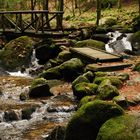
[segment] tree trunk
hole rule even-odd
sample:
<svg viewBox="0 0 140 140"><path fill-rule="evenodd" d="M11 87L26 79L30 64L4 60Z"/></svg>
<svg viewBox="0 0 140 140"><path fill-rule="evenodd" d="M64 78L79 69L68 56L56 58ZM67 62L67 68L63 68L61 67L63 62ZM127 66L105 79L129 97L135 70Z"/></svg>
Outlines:
<svg viewBox="0 0 140 140"><path fill-rule="evenodd" d="M140 14L140 0L139 1L139 16Z"/></svg>
<svg viewBox="0 0 140 140"><path fill-rule="evenodd" d="M44 0L43 3L44 1L43 6L43 10L48 10L49 12L49 0ZM51 29L50 28L50 24L51 23L47 22L49 19L49 17L48 12L45 16L46 20L47 24L47 28Z"/></svg>
<svg viewBox="0 0 140 140"><path fill-rule="evenodd" d="M99 25L99 21L101 16L101 2L102 1L98 0L96 2L96 7L97 11L96 9L97 16L96 19L97 17L96 22L97 27Z"/></svg>
<svg viewBox="0 0 140 140"><path fill-rule="evenodd" d="M79 1L75 0L75 9L79 8L78 7L78 2Z"/></svg>
<svg viewBox="0 0 140 140"><path fill-rule="evenodd" d="M122 0L118 0L118 9L121 9L122 7Z"/></svg>
<svg viewBox="0 0 140 140"><path fill-rule="evenodd" d="M63 18L63 14L57 14L57 27L58 31L60 29L62 29L62 24ZM58 0L57 9L57 11L62 11L63 13L64 0Z"/></svg>

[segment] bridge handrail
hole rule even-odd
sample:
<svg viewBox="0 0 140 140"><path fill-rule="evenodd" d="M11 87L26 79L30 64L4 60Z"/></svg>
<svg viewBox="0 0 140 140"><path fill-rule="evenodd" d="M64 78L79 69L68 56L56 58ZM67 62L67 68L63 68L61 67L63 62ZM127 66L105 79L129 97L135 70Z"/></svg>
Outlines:
<svg viewBox="0 0 140 140"><path fill-rule="evenodd" d="M0 11L0 14L27 14L32 13L30 14L37 13L35 14L39 13L43 13L54 14L62 14L65 12L63 11L59 11L51 12L47 10L27 10L25 11Z"/></svg>

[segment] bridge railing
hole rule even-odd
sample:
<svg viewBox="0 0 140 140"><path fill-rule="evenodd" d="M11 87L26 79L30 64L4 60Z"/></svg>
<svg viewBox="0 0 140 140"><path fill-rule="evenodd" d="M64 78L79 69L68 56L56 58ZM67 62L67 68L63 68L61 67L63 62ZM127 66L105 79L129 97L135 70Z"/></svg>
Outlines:
<svg viewBox="0 0 140 140"><path fill-rule="evenodd" d="M40 31L43 33L46 30L51 28L51 24L50 26L52 20L56 20L55 29L62 30L62 18L61 18L64 12L62 11L50 12L47 10L35 10L31 11L4 11L0 12L0 28L3 32L7 30L14 30L14 32L22 32L20 33L31 31L37 33ZM27 20L24 19L27 18Z"/></svg>

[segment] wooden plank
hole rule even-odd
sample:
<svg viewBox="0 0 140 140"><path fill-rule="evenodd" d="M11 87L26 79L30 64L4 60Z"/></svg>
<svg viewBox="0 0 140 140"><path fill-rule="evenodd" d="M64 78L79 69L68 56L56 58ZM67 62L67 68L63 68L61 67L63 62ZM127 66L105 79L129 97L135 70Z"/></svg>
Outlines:
<svg viewBox="0 0 140 140"><path fill-rule="evenodd" d="M114 71L121 70L125 68L130 67L133 65L129 63L108 63L106 64L91 64L87 65L86 70L89 70L94 72L97 71Z"/></svg>
<svg viewBox="0 0 140 140"><path fill-rule="evenodd" d="M70 48L70 51L75 54L78 54L80 56L85 56L85 57L90 59L91 60L98 62L104 62L115 61L119 61L123 59L120 57L120 56L105 52L106 51L101 50L88 47L84 47L80 48L76 47L78 48Z"/></svg>

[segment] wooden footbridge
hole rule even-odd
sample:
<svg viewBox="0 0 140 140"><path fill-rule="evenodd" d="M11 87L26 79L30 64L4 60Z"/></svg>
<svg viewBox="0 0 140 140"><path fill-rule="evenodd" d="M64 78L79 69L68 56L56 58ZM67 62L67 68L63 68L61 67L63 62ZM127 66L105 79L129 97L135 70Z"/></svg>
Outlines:
<svg viewBox="0 0 140 140"><path fill-rule="evenodd" d="M48 1L50 0L44 0L44 2L45 6L43 5L42 7L46 7L42 9L44 10L35 10L35 6L34 4L36 0L31 0L31 10L21 11L0 11L0 33L8 35L8 34L17 35L21 35L38 36L42 36L40 37L47 36L52 36L63 35L63 28L62 24L63 18L63 0L58 0L58 4L57 11L53 12L48 10Z"/></svg>

